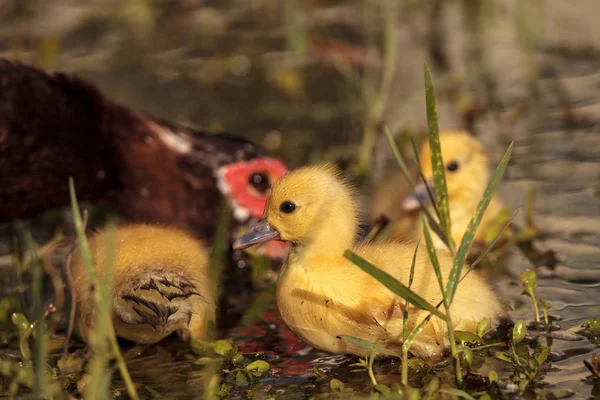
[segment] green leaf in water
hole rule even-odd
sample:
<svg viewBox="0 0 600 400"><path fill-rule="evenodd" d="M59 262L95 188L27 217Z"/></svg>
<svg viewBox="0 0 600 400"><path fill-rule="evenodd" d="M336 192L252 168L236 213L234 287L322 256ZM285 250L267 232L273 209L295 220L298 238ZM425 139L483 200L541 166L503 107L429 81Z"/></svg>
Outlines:
<svg viewBox="0 0 600 400"><path fill-rule="evenodd" d="M463 236L455 257L453 266L448 280L446 293L451 304L459 282L461 278L462 270L472 245L476 233L482 220L484 214L491 200L502 177L511 155L514 143L511 143L493 175L479 203L475 212L468 225L467 230Z"/></svg>
<svg viewBox="0 0 600 400"><path fill-rule="evenodd" d="M536 353L535 358L538 365L538 366L542 366L546 361L549 355L549 348L546 346L541 346L537 348L536 349Z"/></svg>
<svg viewBox="0 0 600 400"><path fill-rule="evenodd" d="M481 337L471 332L467 331L462 331L458 330L456 331L455 332L455 337L457 341L465 343L472 343L483 344L484 342L481 338Z"/></svg>
<svg viewBox="0 0 600 400"><path fill-rule="evenodd" d="M581 324L581 328L582 328L588 331L593 334L600 334L600 318L592 318L588 320Z"/></svg>
<svg viewBox="0 0 600 400"><path fill-rule="evenodd" d="M192 339L191 338L190 343L191 350L195 353L199 355L204 355L208 351L212 349L213 347L213 343L207 342L202 340Z"/></svg>
<svg viewBox="0 0 600 400"><path fill-rule="evenodd" d="M241 383L247 383L247 380L245 376L241 370L238 370L237 374L236 372L236 382Z"/></svg>
<svg viewBox="0 0 600 400"><path fill-rule="evenodd" d="M523 288L527 294L533 297L534 292L537 284L537 277L536 272L530 269L525 269L521 274L520 278L520 282Z"/></svg>
<svg viewBox="0 0 600 400"><path fill-rule="evenodd" d="M499 359L508 363L512 363L512 361L511 357L506 354L506 352L495 352L493 356Z"/></svg>
<svg viewBox="0 0 600 400"><path fill-rule="evenodd" d="M512 339L513 345L515 345L519 343L525 338L526 332L526 322L523 320L518 320L515 324L512 331Z"/></svg>
<svg viewBox="0 0 600 400"><path fill-rule="evenodd" d="M463 358L467 365L471 366L473 361L473 352L471 348L469 347L464 347L463 350Z"/></svg>
<svg viewBox="0 0 600 400"><path fill-rule="evenodd" d="M218 340L214 342L213 348L215 352L216 353L222 356L226 356L230 353L233 348L231 344L223 340Z"/></svg>
<svg viewBox="0 0 600 400"><path fill-rule="evenodd" d="M344 254L345 257L364 271L380 282L395 294L407 300L412 304L428 311L447 322L447 316L440 311L406 286L384 271L378 268L369 262L350 250L346 250Z"/></svg>
<svg viewBox="0 0 600 400"><path fill-rule="evenodd" d="M261 360L257 360L252 362L245 367L247 371L254 372L258 372L262 374L262 373L267 372L270 368L270 366L268 362Z"/></svg>
<svg viewBox="0 0 600 400"><path fill-rule="evenodd" d="M343 390L345 386L344 383L337 379L334 378L330 380L330 387L332 391L339 391Z"/></svg>
<svg viewBox="0 0 600 400"><path fill-rule="evenodd" d="M11 319L14 325L16 326L19 333L21 335L26 332L29 328L30 324L28 320L23 313L14 313L11 315Z"/></svg>
<svg viewBox="0 0 600 400"><path fill-rule="evenodd" d="M480 320L477 326L477 335L482 339L485 334L486 330L489 325L489 320L486 318L482 318L484 319Z"/></svg>

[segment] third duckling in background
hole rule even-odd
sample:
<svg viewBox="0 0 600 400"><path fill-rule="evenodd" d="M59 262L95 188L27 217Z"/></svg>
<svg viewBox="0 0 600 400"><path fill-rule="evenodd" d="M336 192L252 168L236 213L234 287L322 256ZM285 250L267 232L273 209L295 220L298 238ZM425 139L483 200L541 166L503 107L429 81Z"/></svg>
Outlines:
<svg viewBox="0 0 600 400"><path fill-rule="evenodd" d="M490 167L490 157L478 140L465 131L445 131L440 133L440 145L444 162L450 213L452 237L455 243L459 244L491 178ZM420 181L416 186L415 191L411 194L407 189L408 185L401 173L397 172L394 179L388 179L384 185L379 185L378 191L390 191L389 186L397 185L404 190L393 189L398 194L394 206L402 209L402 218L396 221L390 233L391 237L403 239L422 235L421 229L415 229L415 223L406 228L407 221L420 207L419 199L427 205L430 201L424 184ZM506 213L507 209L497 194L492 199L485 213L475 237L475 242L485 242L486 231L502 213ZM419 155L420 167L429 186L433 189L432 177L431 154L428 141L421 146ZM433 236L436 246L441 247L445 245L434 233ZM372 204L370 209L386 211L380 205ZM396 211L391 211L392 216L399 213Z"/></svg>
<svg viewBox="0 0 600 400"><path fill-rule="evenodd" d="M275 182L268 198L262 220L234 243L234 248L242 248L272 240L280 240L291 243L290 253L281 271L277 285L277 305L284 321L302 340L317 348L336 353L348 353L364 356L364 349L344 340L342 334L373 342L383 343L391 350L400 351L403 335L403 315L404 301L344 257L345 250L350 249L405 284L409 278L416 243L357 244L358 214L354 192L333 167L325 165L297 169ZM504 313L503 308L491 287L478 275L471 273L460 283L451 307L455 329L475 332L478 322L484 318L494 322ZM446 327L441 319L434 317L425 326L411 350L415 354L430 361L439 359L444 351ZM422 246L417 255L412 289L432 304L437 304L442 298L432 265ZM452 255L440 248L438 254L444 281L447 281L453 262ZM429 312L410 306L408 326L411 330L427 316Z"/></svg>

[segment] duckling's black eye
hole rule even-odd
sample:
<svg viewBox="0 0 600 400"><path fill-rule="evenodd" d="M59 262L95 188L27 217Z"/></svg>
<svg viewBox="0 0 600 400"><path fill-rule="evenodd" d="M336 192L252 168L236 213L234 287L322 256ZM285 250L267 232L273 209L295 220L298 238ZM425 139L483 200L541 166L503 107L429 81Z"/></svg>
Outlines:
<svg viewBox="0 0 600 400"><path fill-rule="evenodd" d="M459 169L459 165L458 162L454 161L450 161L446 166L446 169L451 172L454 172L458 170Z"/></svg>
<svg viewBox="0 0 600 400"><path fill-rule="evenodd" d="M257 172L250 175L248 179L248 184L250 185L257 191L261 194L265 194L269 190L271 186L270 181L266 173L262 172Z"/></svg>
<svg viewBox="0 0 600 400"><path fill-rule="evenodd" d="M280 211L286 214L290 214L296 209L296 205L293 203L288 201L284 201L286 202L281 203L280 207Z"/></svg>

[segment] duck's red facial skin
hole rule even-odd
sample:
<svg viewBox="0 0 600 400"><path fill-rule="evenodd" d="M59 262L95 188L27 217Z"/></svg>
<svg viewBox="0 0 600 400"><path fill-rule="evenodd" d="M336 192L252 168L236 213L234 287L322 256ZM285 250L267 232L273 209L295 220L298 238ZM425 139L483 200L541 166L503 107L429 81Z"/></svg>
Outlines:
<svg viewBox="0 0 600 400"><path fill-rule="evenodd" d="M223 194L230 200L234 215L238 222L245 223L258 220L262 215L272 183L290 171L283 162L277 158L259 157L252 160L239 162L221 167L217 173L218 185ZM289 245L282 242L273 241L254 249L254 253L264 255L272 259L285 259Z"/></svg>
<svg viewBox="0 0 600 400"><path fill-rule="evenodd" d="M234 215L239 222L244 222L250 218L257 219L261 217L266 202L267 196L273 182L285 174L289 171L283 162L276 158L260 157L249 161L239 162L221 167L217 173L219 186L222 192L231 199Z"/></svg>

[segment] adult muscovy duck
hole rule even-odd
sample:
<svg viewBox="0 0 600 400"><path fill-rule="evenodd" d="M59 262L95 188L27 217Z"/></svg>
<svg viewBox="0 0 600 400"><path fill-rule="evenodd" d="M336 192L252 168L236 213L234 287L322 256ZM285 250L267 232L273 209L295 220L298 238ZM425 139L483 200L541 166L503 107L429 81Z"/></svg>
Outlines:
<svg viewBox="0 0 600 400"><path fill-rule="evenodd" d="M222 200L229 201L238 225L260 217L272 182L288 171L280 159L266 156L261 149L244 139L226 134L212 135L136 112L107 98L93 85L75 76L62 73L48 74L41 70L17 62L0 59L0 205L0 222L34 215L44 210L69 204L68 177L73 176L79 199L95 203L104 202L117 205L120 212L129 220L164 223L191 231L200 239L210 240L215 232Z"/></svg>

